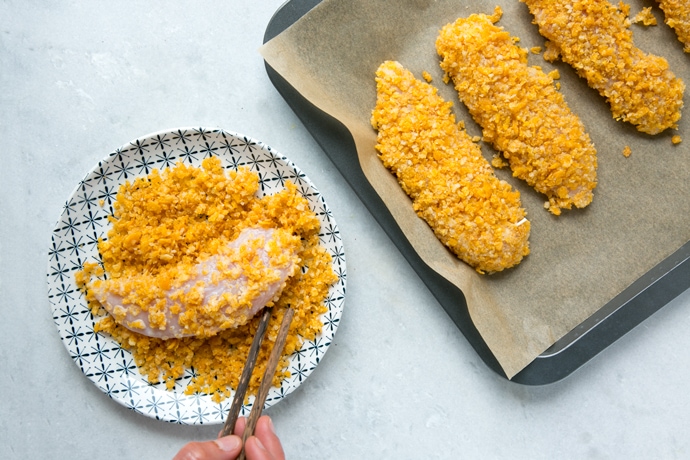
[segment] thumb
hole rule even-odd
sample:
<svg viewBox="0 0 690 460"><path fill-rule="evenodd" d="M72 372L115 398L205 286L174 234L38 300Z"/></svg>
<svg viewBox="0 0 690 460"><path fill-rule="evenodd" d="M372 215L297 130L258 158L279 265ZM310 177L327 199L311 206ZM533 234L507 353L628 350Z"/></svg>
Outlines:
<svg viewBox="0 0 690 460"><path fill-rule="evenodd" d="M182 447L182 448L172 460L235 460L240 453L242 443L241 438L235 435L230 435L210 441L198 442L191 442Z"/></svg>

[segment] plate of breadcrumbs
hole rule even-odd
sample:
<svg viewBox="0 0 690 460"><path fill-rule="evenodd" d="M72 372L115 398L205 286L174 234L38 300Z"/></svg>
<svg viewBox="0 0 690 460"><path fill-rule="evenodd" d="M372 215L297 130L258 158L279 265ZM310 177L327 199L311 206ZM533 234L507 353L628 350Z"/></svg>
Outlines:
<svg viewBox="0 0 690 460"><path fill-rule="evenodd" d="M273 313L240 415L248 415L284 312L291 306L295 311L290 331L265 407L273 406L301 385L323 358L336 333L344 305L346 274L345 258L340 232L328 205L309 178L291 161L260 141L221 129L185 128L156 132L136 139L111 152L82 179L66 202L52 234L47 273L49 299L58 333L75 364L103 393L128 408L152 418L180 424L223 424L261 315L244 317L230 326L211 333L161 338L140 333L141 324L125 323L94 293L95 287L130 279L131 303L142 302L148 285L165 289L196 264L211 257L247 229L285 232L296 241L298 265L268 304ZM187 307L175 304L175 314Z"/></svg>

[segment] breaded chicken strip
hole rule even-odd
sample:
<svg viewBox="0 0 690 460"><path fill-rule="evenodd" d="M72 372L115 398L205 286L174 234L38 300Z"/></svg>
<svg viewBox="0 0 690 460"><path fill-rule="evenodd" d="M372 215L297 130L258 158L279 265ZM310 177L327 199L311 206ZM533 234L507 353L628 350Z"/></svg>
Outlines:
<svg viewBox="0 0 690 460"><path fill-rule="evenodd" d="M374 128L378 130L377 149L383 164L395 174L402 188L413 200L415 212L428 223L440 241L462 260L480 272L497 272L518 264L529 252L528 238L531 226L521 205L519 192L513 190L509 184L498 179L478 146L456 122L451 110L452 103L444 101L433 86L417 79L398 62L386 61L376 71L377 100L371 121Z"/></svg>
<svg viewBox="0 0 690 460"><path fill-rule="evenodd" d="M690 3L686 0L658 0L659 5L665 16L665 23L674 29L680 42L684 44L684 50L686 53L690 53Z"/></svg>
<svg viewBox="0 0 690 460"><path fill-rule="evenodd" d="M508 161L514 176L524 180L537 191L547 196L549 201L546 206L556 215L561 214L561 208L570 209L573 205L582 208L591 203L596 185L597 158L595 149L579 118L571 112L563 97L556 89L552 78L537 67L527 65L527 51L515 45L516 40L495 24L502 12L498 8L493 16L474 14L443 27L436 42L437 51L442 59L440 64L446 75L452 79L461 99L483 131L484 140L491 143Z"/></svg>
<svg viewBox="0 0 690 460"><path fill-rule="evenodd" d="M192 336L207 337L212 336L225 329L237 327L246 323L263 308L277 299L285 286L287 278L293 275L299 267L297 252L300 246L300 238L283 230L255 228L243 229L238 237L216 254L194 265L173 267L155 275L143 273L131 277L92 281L88 286L96 299L113 317L117 323L135 332L151 337L166 339Z"/></svg>
<svg viewBox="0 0 690 460"><path fill-rule="evenodd" d="M625 12L605 0L554 1L550 0L521 0L529 7L541 34L550 41L549 46L551 53L545 53L544 57L560 55L563 61L571 65L581 77L586 79L590 87L596 89L609 102L614 119L628 121L643 133L657 134L669 128L675 128L681 116L685 85L669 68L668 62L663 57L647 54L634 45L629 20Z"/></svg>

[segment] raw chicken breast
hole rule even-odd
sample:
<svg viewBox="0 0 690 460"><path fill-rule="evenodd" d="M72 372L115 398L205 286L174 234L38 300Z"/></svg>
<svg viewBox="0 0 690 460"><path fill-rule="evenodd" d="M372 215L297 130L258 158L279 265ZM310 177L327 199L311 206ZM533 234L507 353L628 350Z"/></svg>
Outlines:
<svg viewBox="0 0 690 460"><path fill-rule="evenodd" d="M133 277L94 281L88 285L95 297L119 324L133 331L147 336L165 339L193 336L206 337L214 335L223 330L245 324L263 308L277 300L289 277L293 275L299 267L298 251L300 246L300 238L283 230L255 228L243 229L237 238L220 249L218 253L194 263L175 265L155 275L145 273Z"/></svg>

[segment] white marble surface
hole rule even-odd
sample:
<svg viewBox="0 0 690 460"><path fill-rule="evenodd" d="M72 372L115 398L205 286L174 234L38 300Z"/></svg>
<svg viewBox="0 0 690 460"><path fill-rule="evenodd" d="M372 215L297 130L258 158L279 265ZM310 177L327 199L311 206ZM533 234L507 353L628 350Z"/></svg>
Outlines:
<svg viewBox="0 0 690 460"><path fill-rule="evenodd" d="M158 422L129 411L109 399L83 376L59 341L48 304L45 274L50 233L66 199L83 175L110 150L145 133L180 126L217 126L259 138L294 160L318 186L333 210L344 237L348 260L348 298L336 341L308 382L270 411L289 458L317 459L384 458L690 458L688 378L690 374L690 290L566 379L544 387L526 387L503 380L486 367L331 164L268 80L258 51L264 31L280 0L208 2L153 1L145 2L7 1L0 2L0 194L0 295L3 320L0 324L0 459L67 458L77 459L170 458L186 441L214 438L216 426L189 427Z"/></svg>

